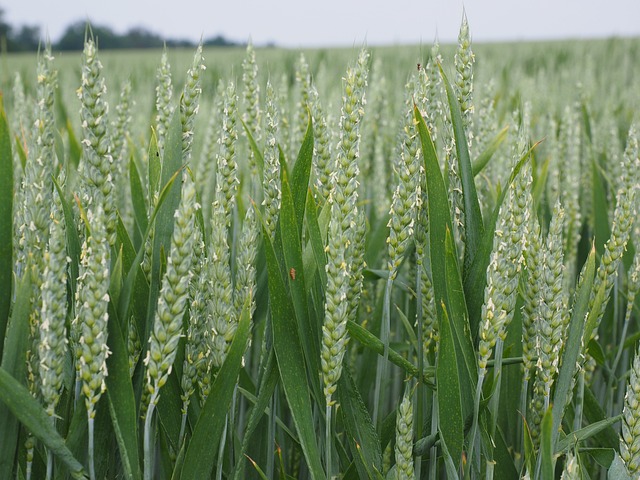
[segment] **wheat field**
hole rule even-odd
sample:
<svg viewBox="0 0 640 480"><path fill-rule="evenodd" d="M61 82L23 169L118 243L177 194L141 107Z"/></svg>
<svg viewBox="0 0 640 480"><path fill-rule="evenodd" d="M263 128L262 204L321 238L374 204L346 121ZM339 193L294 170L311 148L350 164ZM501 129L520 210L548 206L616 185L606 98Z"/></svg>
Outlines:
<svg viewBox="0 0 640 480"><path fill-rule="evenodd" d="M637 294L640 287L639 158L636 110L640 107L640 41L633 39L475 45L465 17L456 44L292 51L268 48L103 52L89 32L82 54L52 52L46 45L37 55L3 55L0 61L0 478L181 479L307 478L630 479L640 475L640 335Z"/></svg>

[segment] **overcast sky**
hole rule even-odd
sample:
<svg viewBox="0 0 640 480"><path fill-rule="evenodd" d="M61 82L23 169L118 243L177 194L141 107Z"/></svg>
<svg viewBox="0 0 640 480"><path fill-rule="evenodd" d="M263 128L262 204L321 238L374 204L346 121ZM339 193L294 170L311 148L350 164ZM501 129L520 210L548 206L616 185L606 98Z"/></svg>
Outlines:
<svg viewBox="0 0 640 480"><path fill-rule="evenodd" d="M230 39L244 41L251 37L256 45L272 42L289 47L336 46L431 43L437 34L442 42L455 40L464 8L468 16L473 42L489 41L622 36L640 36L640 0L441 0L365 0L224 0L197 1L193 0L0 0L0 7L5 10L5 20L14 25L39 25L55 42L66 27L74 21L90 19L94 24L107 25L122 34L130 27L143 26L168 38L187 38L196 41L202 36L206 38L220 34Z"/></svg>

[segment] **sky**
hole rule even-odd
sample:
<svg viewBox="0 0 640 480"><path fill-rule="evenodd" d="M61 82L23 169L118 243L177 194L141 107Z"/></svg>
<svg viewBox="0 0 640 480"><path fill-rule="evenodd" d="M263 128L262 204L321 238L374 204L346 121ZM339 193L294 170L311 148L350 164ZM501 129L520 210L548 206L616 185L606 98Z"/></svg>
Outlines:
<svg viewBox="0 0 640 480"><path fill-rule="evenodd" d="M598 38L616 36L640 36L640 0L481 0L366 0L314 0L211 0L207 1L185 0L174 1L154 0L0 0L0 8L4 9L5 20L14 26L37 25L55 42L70 23L89 19L93 24L109 26L120 34L132 27L144 27L167 38L184 38L196 41L220 34L231 40L246 41L250 38L256 46L272 42L280 46L295 48L306 47L401 44L431 44L436 37L442 42L455 41L463 13L467 15L473 42L579 38Z"/></svg>

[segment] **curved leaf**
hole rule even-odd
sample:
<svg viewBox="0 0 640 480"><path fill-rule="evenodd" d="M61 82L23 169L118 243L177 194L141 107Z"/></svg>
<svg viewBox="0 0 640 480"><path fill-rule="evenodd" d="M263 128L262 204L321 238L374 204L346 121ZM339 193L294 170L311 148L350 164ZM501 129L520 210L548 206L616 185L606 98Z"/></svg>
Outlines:
<svg viewBox="0 0 640 480"><path fill-rule="evenodd" d="M16 297L11 316L7 328L5 336L1 339L4 343L4 348L1 365L3 371L13 378L26 380L26 352L29 347L29 316L31 308L32 285L30 281L30 275L25 274L16 286ZM18 432L19 428L16 416L10 414L7 410L10 405L0 405L0 478L12 478L14 457L18 441ZM27 395L32 399L31 395L27 390Z"/></svg>
<svg viewBox="0 0 640 480"><path fill-rule="evenodd" d="M477 335L481 309L484 302L484 291L486 283L486 274L493 246L493 240L499 211L509 187L521 169L528 160L532 151L533 151L539 143L536 143L522 156L514 167L507 182L501 191L491 216L485 224L484 232L480 240L476 254L469 269L465 269L463 280L465 296L467 307L470 317L470 326L473 336ZM435 282L435 271L434 273L434 284Z"/></svg>
<svg viewBox="0 0 640 480"><path fill-rule="evenodd" d="M385 346L381 340L362 326L352 321L348 321L347 326L351 339L357 341L363 346L381 356L384 355L384 350ZM390 362L403 369L405 374L417 378L419 374L418 368L404 357L393 349L389 348L388 358ZM425 367L422 381L431 387L435 386L433 380L435 373L434 367Z"/></svg>
<svg viewBox="0 0 640 480"><path fill-rule="evenodd" d="M484 169L507 136L509 126L506 126L496 134L496 135L489 143L472 164L472 169L474 177L478 175Z"/></svg>
<svg viewBox="0 0 640 480"><path fill-rule="evenodd" d="M270 304L273 318L272 327L274 348L283 388L301 444L302 449L312 478L320 479L325 477L320 459L320 455L316 439L309 395L309 386L307 380L307 373L304 367L303 354L296 322L295 311L290 297L287 292L273 246L266 230L263 224L263 236L267 263Z"/></svg>
<svg viewBox="0 0 640 480"><path fill-rule="evenodd" d="M106 361L109 374L106 379L109 408L113 428L120 451L123 468L127 478L134 479L141 478L138 447L138 433L137 429L138 419L133 388L129 373L128 351L118 318L110 318L108 325L109 329L108 342L109 349L111 353Z"/></svg>
<svg viewBox="0 0 640 480"><path fill-rule="evenodd" d="M27 388L9 374L4 368L0 367L0 399L28 430L35 436L66 465L74 478L86 478L81 464L76 460L55 428L48 414L31 394Z"/></svg>
<svg viewBox="0 0 640 480"><path fill-rule="evenodd" d="M216 460L218 449L226 422L234 391L238 374L242 366L242 360L246 347L250 331L249 304L247 300L243 308L234 338L226 358L215 379L208 397L196 424L184 457L184 462L179 477L185 480L209 478Z"/></svg>
<svg viewBox="0 0 640 480"><path fill-rule="evenodd" d="M440 339L436 369L436 377L439 419L443 419L439 425L442 441L446 444L453 462L457 469L462 459L462 452L464 436L464 423L462 406L461 389L458 366L458 359L448 312L444 308L439 327Z"/></svg>
<svg viewBox="0 0 640 480"><path fill-rule="evenodd" d="M380 441L368 411L348 369L345 369L339 380L339 384L337 390L342 417L345 425L345 433L349 439L356 465L361 478L371 478L371 471L382 471L382 454L380 448Z"/></svg>
<svg viewBox="0 0 640 480"><path fill-rule="evenodd" d="M465 232L464 273L470 268L477 251L484 232L484 226L477 192L474 181L474 175L469 155L468 146L459 104L455 94L440 64L439 66L441 75L445 86L451 114L451 119L454 133L459 172L463 194Z"/></svg>
<svg viewBox="0 0 640 480"><path fill-rule="evenodd" d="M308 370L314 372L320 372L320 329L318 324L313 322L308 310L307 292L305 286L305 274L303 265L300 234L302 225L298 224L298 220L302 223L302 218L297 218L292 191L285 172L283 175L280 216L280 236L282 243L285 266L285 277L288 282L291 298L295 312L297 327ZM311 385L316 398L322 398L318 374L310 377ZM274 317L274 323L278 321Z"/></svg>
<svg viewBox="0 0 640 480"><path fill-rule="evenodd" d="M13 253L13 197L14 193L13 176L13 158L11 144L11 137L1 94L0 96L0 291L4 292L0 297L0 339L4 339L10 308L12 285ZM2 355L3 345L0 341L0 359Z"/></svg>
<svg viewBox="0 0 640 480"><path fill-rule="evenodd" d="M564 413L564 408L570 400L570 395L577 366L577 361L580 354L587 315L589 298L592 288L595 270L595 249L593 246L581 273L581 281L577 289L573 307L560 368L555 385L555 390L553 398L553 405L552 446L556 443L559 429Z"/></svg>
<svg viewBox="0 0 640 480"><path fill-rule="evenodd" d="M299 231L297 231L301 237L307 193L309 186L309 180L313 156L314 140L311 113L308 110L308 122L306 132L295 163L291 177L291 188Z"/></svg>

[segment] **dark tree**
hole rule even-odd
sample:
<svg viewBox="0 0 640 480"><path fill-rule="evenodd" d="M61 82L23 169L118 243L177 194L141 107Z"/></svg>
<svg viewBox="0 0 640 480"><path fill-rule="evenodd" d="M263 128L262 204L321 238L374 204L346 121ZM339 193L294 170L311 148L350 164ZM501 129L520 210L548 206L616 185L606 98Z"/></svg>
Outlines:
<svg viewBox="0 0 640 480"><path fill-rule="evenodd" d="M5 14L4 9L0 6L0 46L7 49L9 41L11 32L11 27L4 19Z"/></svg>
<svg viewBox="0 0 640 480"><path fill-rule="evenodd" d="M33 51L38 49L41 37L40 34L40 27L23 25L18 31L10 36L11 42L14 46L13 50L18 51Z"/></svg>
<svg viewBox="0 0 640 480"><path fill-rule="evenodd" d="M64 32L60 39L55 45L55 49L62 50L82 50L84 45L85 35L92 35L98 45L102 49L113 49L122 48L125 46L121 36L115 33L110 27L97 25L92 25L89 32L86 21L79 21L70 25Z"/></svg>
<svg viewBox="0 0 640 480"><path fill-rule="evenodd" d="M123 41L127 48L157 48L162 47L164 42L159 35L148 30L143 27L134 27L125 34Z"/></svg>

